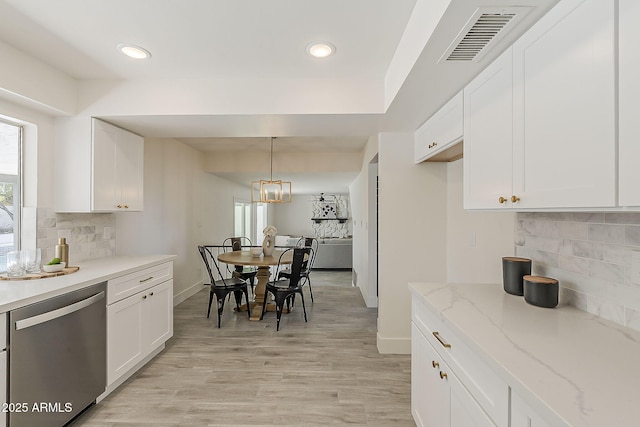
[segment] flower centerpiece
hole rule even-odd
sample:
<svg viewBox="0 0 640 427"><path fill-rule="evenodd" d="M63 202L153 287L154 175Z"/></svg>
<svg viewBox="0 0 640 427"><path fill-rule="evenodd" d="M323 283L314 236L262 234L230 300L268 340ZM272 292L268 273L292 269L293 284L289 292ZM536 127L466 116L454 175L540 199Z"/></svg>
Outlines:
<svg viewBox="0 0 640 427"><path fill-rule="evenodd" d="M262 244L264 256L271 256L273 253L275 247L275 243L277 231L276 227L272 226L273 225L269 225L263 229L264 239Z"/></svg>

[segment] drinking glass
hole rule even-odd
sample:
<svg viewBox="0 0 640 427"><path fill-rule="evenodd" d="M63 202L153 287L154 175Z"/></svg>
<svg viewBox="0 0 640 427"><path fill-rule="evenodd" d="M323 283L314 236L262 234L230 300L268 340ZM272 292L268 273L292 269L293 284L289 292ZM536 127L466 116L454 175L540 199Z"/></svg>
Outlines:
<svg viewBox="0 0 640 427"><path fill-rule="evenodd" d="M17 277L25 275L26 271L25 264L25 251L11 251L7 253L7 277Z"/></svg>
<svg viewBox="0 0 640 427"><path fill-rule="evenodd" d="M24 250L25 254L25 264L27 273L40 273L41 269L41 248L36 248L34 249L28 249Z"/></svg>

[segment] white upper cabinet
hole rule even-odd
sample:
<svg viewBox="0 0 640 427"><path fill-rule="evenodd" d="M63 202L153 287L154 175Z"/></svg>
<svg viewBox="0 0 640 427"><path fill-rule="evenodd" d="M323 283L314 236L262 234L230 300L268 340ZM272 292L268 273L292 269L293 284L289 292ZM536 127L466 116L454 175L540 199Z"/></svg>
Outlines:
<svg viewBox="0 0 640 427"><path fill-rule="evenodd" d="M615 0L563 0L529 30L513 45L514 113L514 169L513 192L522 208L557 208L616 207L616 56L615 33Z"/></svg>
<svg viewBox="0 0 640 427"><path fill-rule="evenodd" d="M415 133L415 162L418 163L429 159L441 153L462 140L463 132L463 95L461 91L448 102L420 127Z"/></svg>
<svg viewBox="0 0 640 427"><path fill-rule="evenodd" d="M139 211L143 210L143 164L144 142L143 138L130 132L99 120L85 117L57 119L55 125L55 207L57 212L108 212Z"/></svg>
<svg viewBox="0 0 640 427"><path fill-rule="evenodd" d="M619 0L619 206L640 206L640 169L639 165L640 153L640 127L638 123L638 107L636 103L640 97L640 56L638 49L640 38L640 0Z"/></svg>
<svg viewBox="0 0 640 427"><path fill-rule="evenodd" d="M513 142L512 129L512 52L510 47L469 84L464 90L464 209L490 209L511 207L512 183L512 146Z"/></svg>

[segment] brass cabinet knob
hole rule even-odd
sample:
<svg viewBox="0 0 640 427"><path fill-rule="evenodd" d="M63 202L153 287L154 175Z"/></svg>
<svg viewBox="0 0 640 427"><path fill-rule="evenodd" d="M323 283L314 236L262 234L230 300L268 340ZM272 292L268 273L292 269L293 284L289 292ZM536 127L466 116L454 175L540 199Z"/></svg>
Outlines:
<svg viewBox="0 0 640 427"><path fill-rule="evenodd" d="M144 294L142 297L143 300L147 298L146 294L145 296Z"/></svg>
<svg viewBox="0 0 640 427"><path fill-rule="evenodd" d="M124 208L127 209L130 207L128 205L124 205Z"/></svg>
<svg viewBox="0 0 640 427"><path fill-rule="evenodd" d="M118 204L117 207L117 208L121 209L119 208L122 208L122 205Z"/></svg>
<svg viewBox="0 0 640 427"><path fill-rule="evenodd" d="M519 202L520 200L520 198L514 195L512 195L511 198L511 202L514 203Z"/></svg>
<svg viewBox="0 0 640 427"><path fill-rule="evenodd" d="M503 204L507 202L507 199L501 196L498 200L500 204Z"/></svg>
<svg viewBox="0 0 640 427"><path fill-rule="evenodd" d="M439 362L433 361L432 362L432 367L434 368L438 368L439 366Z"/></svg>
<svg viewBox="0 0 640 427"><path fill-rule="evenodd" d="M151 291L150 296L153 296L154 294L154 292L152 292Z"/></svg>
<svg viewBox="0 0 640 427"><path fill-rule="evenodd" d="M447 379L448 377L447 373L442 371L440 371L440 378L443 379Z"/></svg>

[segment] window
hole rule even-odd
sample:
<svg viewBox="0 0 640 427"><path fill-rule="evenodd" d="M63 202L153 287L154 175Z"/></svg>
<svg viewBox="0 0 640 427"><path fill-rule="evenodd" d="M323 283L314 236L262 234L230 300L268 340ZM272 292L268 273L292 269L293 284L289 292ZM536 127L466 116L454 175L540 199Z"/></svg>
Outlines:
<svg viewBox="0 0 640 427"><path fill-rule="evenodd" d="M21 145L22 127L0 120L0 271L5 271L6 261L6 253L20 248L20 217L21 195Z"/></svg>
<svg viewBox="0 0 640 427"><path fill-rule="evenodd" d="M266 204L260 203L252 203L248 201L235 200L234 205L234 236L241 237L246 237L250 238L254 245L261 245L264 237L261 231L266 227L267 221L267 208Z"/></svg>

